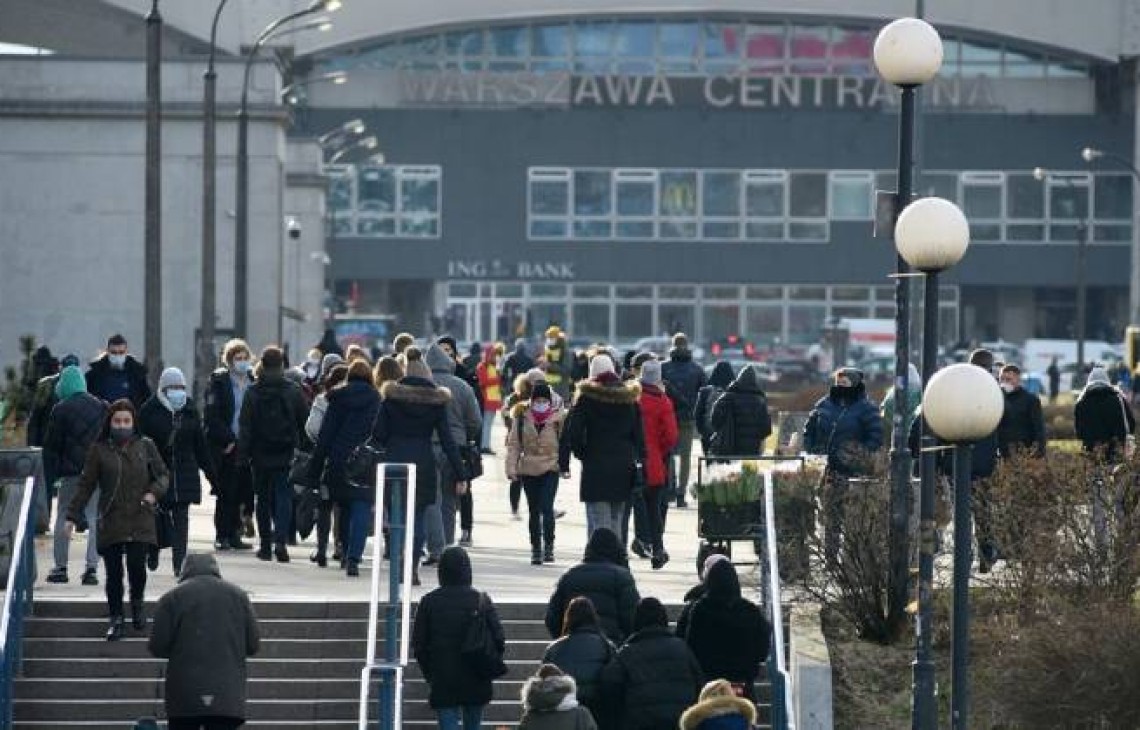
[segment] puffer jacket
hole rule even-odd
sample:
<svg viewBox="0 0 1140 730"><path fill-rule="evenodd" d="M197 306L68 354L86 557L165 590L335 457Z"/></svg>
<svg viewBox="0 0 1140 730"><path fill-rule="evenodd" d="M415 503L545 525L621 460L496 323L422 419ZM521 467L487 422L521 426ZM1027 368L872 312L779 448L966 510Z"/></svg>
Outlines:
<svg viewBox="0 0 1140 730"><path fill-rule="evenodd" d="M718 361L709 376L707 384L699 390L694 413L695 427L700 435L703 449L707 455L710 450L710 442L713 432L711 421L711 414L716 402L723 394L725 390L734 380L732 367L727 361Z"/></svg>
<svg viewBox="0 0 1140 730"><path fill-rule="evenodd" d="M705 595L695 601L691 609L684 639L696 657L706 677L725 679L734 683L741 683L751 689L768 654L771 627L758 606L742 597L738 576L733 565L727 561L720 561L711 566L706 580L707 590Z"/></svg>
<svg viewBox="0 0 1140 730"><path fill-rule="evenodd" d="M140 411L138 419L140 432L154 442L170 472L170 483L163 500L165 504L199 504L202 496L201 473L204 472L212 484L218 484L218 479L210 456L201 422L193 402L188 400L186 404L180 411L174 412L164 404L165 397L157 394L149 399Z"/></svg>
<svg viewBox="0 0 1140 730"><path fill-rule="evenodd" d="M693 361L691 350L674 348L670 352L670 358L662 364L662 375L665 381L673 385L678 396L673 401L677 420L682 423L693 422L696 405L700 390L706 385L706 377L703 369Z"/></svg>
<svg viewBox="0 0 1140 730"><path fill-rule="evenodd" d="M505 466L507 478L512 481L521 476L535 477L558 471L559 445L563 426L564 412L554 412L540 428L536 422L527 404L521 403L514 407L512 415L512 424L507 439L507 452Z"/></svg>
<svg viewBox="0 0 1140 730"><path fill-rule="evenodd" d="M532 677L525 682L522 692L524 712L519 725L519 730L597 730L592 713L586 708L579 706L574 677L567 676L553 676L548 678Z"/></svg>
<svg viewBox="0 0 1140 730"><path fill-rule="evenodd" d="M602 673L602 692L619 710L622 730L675 730L684 711L697 700L703 683L703 675L700 666L684 641L674 636L668 627L648 627L632 635Z"/></svg>
<svg viewBox="0 0 1140 730"><path fill-rule="evenodd" d="M869 458L882 447L882 425L879 410L865 395L865 385L861 382L855 387L853 397L847 398L834 386L828 395L817 402L804 427L804 448L807 453L828 456L828 469L839 475L852 476L866 473Z"/></svg>
<svg viewBox="0 0 1140 730"><path fill-rule="evenodd" d="M74 497L67 509L67 519L75 524L82 524L84 510L95 490L99 489L97 536L97 549L102 554L113 544L137 542L157 545L155 507L144 502L144 496L150 492L158 502L166 492L168 476L166 467L154 443L146 437L134 437L125 445L114 444L110 439L98 439L91 447Z"/></svg>
<svg viewBox="0 0 1140 730"><path fill-rule="evenodd" d="M46 482L50 484L63 477L75 477L80 475L84 467L91 444L97 439L106 417L106 406L102 400L83 392L73 395L58 403L52 410L47 422L46 436L43 445L43 459Z"/></svg>
<svg viewBox="0 0 1140 730"><path fill-rule="evenodd" d="M602 634L600 627L582 627L558 639L548 646L543 657L543 662L556 665L564 672L574 678L577 684L579 700L591 709L599 723L602 705L599 686L601 674L604 668L615 655L616 650L612 642Z"/></svg>
<svg viewBox="0 0 1140 730"><path fill-rule="evenodd" d="M643 427L645 442L646 459L644 465L647 488L660 488L668 482L667 460L679 439L678 425L673 403L661 388L651 385L643 385L642 394L639 404Z"/></svg>
<svg viewBox="0 0 1140 730"><path fill-rule="evenodd" d="M1108 460L1117 460L1122 453L1127 435L1135 431L1135 418L1124 396L1113 386L1099 383L1087 385L1075 405L1075 425L1076 431L1086 451L1103 449Z"/></svg>
<svg viewBox="0 0 1140 730"><path fill-rule="evenodd" d="M736 456L759 456L764 453L765 441L773 431L765 393L761 388L754 368L746 365L713 405L710 420L713 432L710 439L710 449L715 455Z"/></svg>
<svg viewBox="0 0 1140 730"><path fill-rule="evenodd" d="M586 546L584 561L568 570L561 576L549 601L545 621L550 637L559 637L566 605L575 597L585 596L593 602L603 631L610 640L619 643L632 632L634 612L640 599L633 576L625 565L624 552L615 535L608 530L596 530Z"/></svg>
<svg viewBox="0 0 1140 730"><path fill-rule="evenodd" d="M574 454L582 463L579 498L583 502L623 502L628 500L632 489L635 462L645 460L645 441L640 412L637 405L641 391L640 384L634 381L624 384L615 378L608 382L592 379L578 383L577 397L568 415L560 449L560 471L569 472L570 453Z"/></svg>

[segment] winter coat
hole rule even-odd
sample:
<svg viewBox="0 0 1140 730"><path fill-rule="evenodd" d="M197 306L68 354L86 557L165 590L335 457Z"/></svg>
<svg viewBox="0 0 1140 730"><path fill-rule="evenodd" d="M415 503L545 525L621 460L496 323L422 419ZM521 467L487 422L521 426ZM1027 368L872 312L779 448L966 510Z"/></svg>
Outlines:
<svg viewBox="0 0 1140 730"><path fill-rule="evenodd" d="M602 673L602 691L618 709L623 730L676 730L682 712L697 701L703 682L703 675L700 666L684 641L674 636L668 627L648 627L632 635Z"/></svg>
<svg viewBox="0 0 1140 730"><path fill-rule="evenodd" d="M704 699L684 712L680 721L680 730L752 730L756 716L756 708L749 700L729 695L718 695Z"/></svg>
<svg viewBox="0 0 1140 730"><path fill-rule="evenodd" d="M536 477L552 472L558 472L559 446L565 415L560 411L551 414L540 429L536 423L527 403L519 403L513 410L512 426L508 432L505 467L508 480L514 480L520 476Z"/></svg>
<svg viewBox="0 0 1140 730"><path fill-rule="evenodd" d="M1095 384L1085 387L1075 405L1075 427L1077 435L1081 440L1085 451L1104 450L1106 459L1116 461L1123 455L1123 448L1127 435L1135 431L1136 423L1132 410L1126 399L1115 387L1105 384Z"/></svg>
<svg viewBox="0 0 1140 730"><path fill-rule="evenodd" d="M921 378L917 367L911 362L908 366L908 381L907 394L902 415L902 420L905 433L909 434L910 427L921 404L923 386ZM884 443L889 446L893 444L893 423L896 400L895 389L893 385L887 392L880 407L884 437Z"/></svg>
<svg viewBox="0 0 1140 730"><path fill-rule="evenodd" d="M705 677L725 679L733 683L742 683L751 689L768 654L771 626L757 606L743 597L735 568L727 561L719 561L712 566L705 581L707 587L705 595L695 601L690 612L685 634L679 636L684 639L698 661Z"/></svg>
<svg viewBox="0 0 1140 730"><path fill-rule="evenodd" d="M549 678L532 677L524 683L522 694L524 713L518 726L519 730L597 730L597 725L590 710L579 705L576 693L576 683L572 676L554 676Z"/></svg>
<svg viewBox="0 0 1140 730"><path fill-rule="evenodd" d="M97 510L97 549L101 555L112 545L135 542L157 545L155 507L143 501L147 493L154 495L156 502L162 498L167 488L168 472L155 444L149 438L137 436L121 447L107 439L96 440L89 451L83 472L79 479L77 492L67 510L67 519L77 525L82 524L84 510L95 490L99 490Z"/></svg>
<svg viewBox="0 0 1140 730"><path fill-rule="evenodd" d="M494 346L489 345L485 351L483 359L476 367L476 374L482 398L482 410L492 412L496 412L501 408L504 396L503 391L504 380L500 370L496 363L496 354Z"/></svg>
<svg viewBox="0 0 1140 730"><path fill-rule="evenodd" d="M645 442L646 459L644 463L646 486L650 488L660 488L668 482L667 458L677 444L679 436L677 419L673 404L663 390L655 386L643 386L642 394L639 402Z"/></svg>
<svg viewBox="0 0 1140 730"><path fill-rule="evenodd" d="M707 587L704 582L697 584L688 590L683 597L683 606L676 624L676 635L683 638L687 633L691 612L696 601L706 595Z"/></svg>
<svg viewBox="0 0 1140 730"><path fill-rule="evenodd" d="M971 451L971 481L989 478L996 471L998 454L997 431L973 444ZM921 435L920 430L925 424L920 407L915 418L911 420L908 443L912 459L917 466L921 457ZM940 451L936 463L938 471L949 478L953 478L953 450Z"/></svg>
<svg viewBox="0 0 1140 730"><path fill-rule="evenodd" d="M505 358L501 368L501 375L503 383L514 384L519 376L523 375L531 369L535 367L535 361L527 354L525 345L518 345L516 349Z"/></svg>
<svg viewBox="0 0 1140 730"><path fill-rule="evenodd" d="M237 445L239 435L233 431L232 426L237 408L232 388L232 379L229 370L222 368L214 371L209 380L205 410L205 423L207 439L215 454L215 461L220 463L219 456L231 445ZM253 387L251 378L249 387Z"/></svg>
<svg viewBox="0 0 1140 730"><path fill-rule="evenodd" d="M710 437L710 448L716 455L735 456L759 456L764 453L765 441L773 431L765 393L760 387L755 369L751 367L743 367L734 381L716 401L712 408L710 421L713 433ZM716 435L723 433L722 438Z"/></svg>
<svg viewBox="0 0 1140 730"><path fill-rule="evenodd" d="M146 367L132 356L128 355L122 371L117 371L111 366L108 354L89 363L89 368L86 374L87 392L109 403L122 398L128 398L137 410L149 399L152 393L148 384ZM126 390L119 389L116 384L125 372Z"/></svg>
<svg viewBox="0 0 1140 730"><path fill-rule="evenodd" d="M330 499L339 502L346 502L355 499L375 500L375 490L351 487L345 476L345 464L350 454L371 435L380 405L380 396L370 381L349 379L345 385L334 389L327 394L328 407L309 464L309 473L311 484L319 479L326 462L328 466L325 481L328 486Z"/></svg>
<svg viewBox="0 0 1140 730"><path fill-rule="evenodd" d="M711 416L714 405L734 379L732 367L728 362L718 361L714 367L706 385L699 391L694 412L694 421L697 431L700 435L704 451L708 454L711 438L714 432L711 421Z"/></svg>
<svg viewBox="0 0 1140 730"><path fill-rule="evenodd" d="M560 447L560 472L569 472L569 457L572 452L582 463L580 486L580 502L627 502L632 488L635 462L645 460L645 442L641 416L637 404L641 390L637 381L604 383L595 379L588 379L578 383L577 398L569 412Z"/></svg>
<svg viewBox="0 0 1140 730"><path fill-rule="evenodd" d="M25 429L27 447L44 447L49 419L52 411L59 401L55 390L59 377L59 373L41 378L37 383L34 392L32 405Z"/></svg>
<svg viewBox="0 0 1140 730"><path fill-rule="evenodd" d="M165 683L165 707L167 717L188 717L212 715L244 719L247 694L247 658L258 653L260 644L258 620L249 597L241 588L222 579L216 560L212 555L191 553L186 556L178 585L160 597L155 611L148 647L152 656L168 659Z"/></svg>
<svg viewBox="0 0 1140 730"><path fill-rule="evenodd" d="M572 368L574 360L574 356L565 337L560 335L553 347L548 346L544 348L543 355L548 382L553 390L564 399L568 399L570 395L570 388L572 381Z"/></svg>
<svg viewBox="0 0 1140 730"><path fill-rule="evenodd" d="M600 690L600 680L602 671L617 653L613 643L602 634L600 628L592 627L582 627L556 640L546 649L542 662L556 665L565 673L575 679L578 690L578 699L591 710L599 724L603 723L604 706Z"/></svg>
<svg viewBox="0 0 1140 730"><path fill-rule="evenodd" d="M467 668L459 652L469 626L484 599L483 610L487 612L491 636L501 655L505 648L505 635L496 610L491 600L472 587L471 563L467 553L460 548L453 547L445 550L441 557L438 571L440 587L429 592L421 599L415 614L412 641L413 653L430 688L429 703L432 708L440 708L486 704L492 700L492 680L477 675Z"/></svg>
<svg viewBox="0 0 1140 730"><path fill-rule="evenodd" d="M253 468L268 470L290 468L295 449L306 445L305 426L308 414L308 407L300 387L285 378L282 372L265 371L244 395L239 421L238 456L239 461L248 459ZM285 399L285 411L292 418L293 438L291 445L285 447L264 442L261 434L274 428L267 420L272 417L269 403L271 399Z"/></svg>
<svg viewBox="0 0 1140 730"><path fill-rule="evenodd" d="M451 436L446 407L453 397L446 388L436 386L432 381L414 377L406 377L397 382L385 383L381 391L382 399L373 425L372 436L375 445L384 449L386 460L391 463L414 463L417 467L415 495L417 510L435 502L437 487L437 465L432 444L433 437L438 438L443 452L455 474L465 478L465 472L456 445Z"/></svg>
<svg viewBox="0 0 1140 730"><path fill-rule="evenodd" d="M1004 393L1005 408L997 431L999 451L1002 456L1008 458L1016 448L1029 449L1037 456L1044 457L1046 448L1046 438L1042 406L1039 398L1021 387L1010 393Z"/></svg>
<svg viewBox="0 0 1140 730"><path fill-rule="evenodd" d="M211 484L219 484L199 417L193 402L189 400L179 412L171 412L157 394L151 397L139 412L138 425L141 433L153 441L170 473L169 487L162 501L167 504L199 504L202 496L201 471L205 473Z"/></svg>
<svg viewBox="0 0 1140 730"><path fill-rule="evenodd" d="M861 383L854 388L854 397L848 398L833 387L830 394L817 402L804 427L804 448L807 453L827 456L829 469L835 474L843 476L855 476L867 472L867 460L882 447L882 425L879 410L865 395L865 386Z"/></svg>
<svg viewBox="0 0 1140 730"><path fill-rule="evenodd" d="M616 644L621 642L632 632L634 612L640 599L633 576L625 565L624 555L620 545L605 547L605 539L597 537L601 531L595 531L587 544L584 561L570 568L559 579L548 604L544 623L552 639L560 635L566 605L575 597L585 596L593 602L605 635Z"/></svg>
<svg viewBox="0 0 1140 730"><path fill-rule="evenodd" d="M42 455L46 482L50 484L63 477L76 477L82 473L90 447L98 437L106 418L106 406L104 402L86 393L77 393L58 403L52 410L48 419Z"/></svg>
<svg viewBox="0 0 1140 730"><path fill-rule="evenodd" d="M679 423L693 423L696 405L700 390L706 385L707 380L703 369L693 361L691 351L687 349L674 349L670 353L670 358L662 364L662 375L664 380L673 386L678 397L674 399L675 415Z"/></svg>
<svg viewBox="0 0 1140 730"><path fill-rule="evenodd" d="M430 369L436 385L444 388L450 393L451 397L447 405L447 421L452 440L458 446L464 446L468 443L477 441L482 427L481 409L475 392L468 382L456 375L456 364L439 345L431 345L424 355L424 360Z"/></svg>

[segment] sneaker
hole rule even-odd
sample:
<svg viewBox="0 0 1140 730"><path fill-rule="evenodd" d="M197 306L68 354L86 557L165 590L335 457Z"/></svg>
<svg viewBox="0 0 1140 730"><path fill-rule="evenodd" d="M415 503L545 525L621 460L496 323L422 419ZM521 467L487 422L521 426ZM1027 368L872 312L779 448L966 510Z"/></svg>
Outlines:
<svg viewBox="0 0 1140 730"><path fill-rule="evenodd" d="M232 548L228 541L218 539L214 541L214 549L217 551L228 551Z"/></svg>
<svg viewBox="0 0 1140 730"><path fill-rule="evenodd" d="M542 565L543 561L543 557L539 549L536 548L532 550L530 565Z"/></svg>
<svg viewBox="0 0 1140 730"><path fill-rule="evenodd" d="M55 567L51 570L46 578L46 582L56 584L65 584L69 582L68 574L66 568Z"/></svg>
<svg viewBox="0 0 1140 730"><path fill-rule="evenodd" d="M632 541L630 548L633 553L642 559L648 559L650 555L646 545L641 541L637 539Z"/></svg>
<svg viewBox="0 0 1140 730"><path fill-rule="evenodd" d="M159 550L153 547L148 550L146 564L148 569L152 572L157 570L159 566Z"/></svg>
<svg viewBox="0 0 1140 730"><path fill-rule="evenodd" d="M350 577L359 577L359 566L357 561L349 559L346 564L346 575Z"/></svg>
<svg viewBox="0 0 1140 730"><path fill-rule="evenodd" d="M458 544L463 547L472 547L473 543L471 534L471 530L463 530Z"/></svg>
<svg viewBox="0 0 1140 730"><path fill-rule="evenodd" d="M327 558L325 553L321 552L316 552L310 555L310 562L315 563L318 567L323 568L327 567Z"/></svg>
<svg viewBox="0 0 1140 730"><path fill-rule="evenodd" d="M286 563L290 562L290 557L286 545L278 545L274 551L274 556L279 563Z"/></svg>
<svg viewBox="0 0 1140 730"><path fill-rule="evenodd" d="M518 510L512 510L511 519L514 521L521 521L522 518Z"/></svg>
<svg viewBox="0 0 1140 730"><path fill-rule="evenodd" d="M89 586L98 586L99 582L96 568L92 567L86 569L82 576L81 581L82 585Z"/></svg>

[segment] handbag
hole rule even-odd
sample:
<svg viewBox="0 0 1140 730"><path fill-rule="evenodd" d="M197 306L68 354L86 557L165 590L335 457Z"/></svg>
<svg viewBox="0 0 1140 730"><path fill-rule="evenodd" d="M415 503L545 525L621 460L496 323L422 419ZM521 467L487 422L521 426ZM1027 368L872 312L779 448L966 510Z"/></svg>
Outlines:
<svg viewBox="0 0 1140 730"><path fill-rule="evenodd" d="M309 475L309 469L311 465L312 453L300 449L294 450L289 472L289 483L295 485L300 485L306 487L316 487Z"/></svg>
<svg viewBox="0 0 1140 730"><path fill-rule="evenodd" d="M302 487L294 500L294 511L295 525L300 538L305 539L309 537L317 523L321 506L322 498L319 490L314 488Z"/></svg>
<svg viewBox="0 0 1140 730"><path fill-rule="evenodd" d="M386 449L375 442L370 437L351 451L344 464L346 481L354 488L370 488L376 486L376 474L377 466L385 459Z"/></svg>
<svg viewBox="0 0 1140 730"><path fill-rule="evenodd" d="M467 476L467 481L474 480L484 475L484 469L481 450L478 444L474 442L468 442L461 450L461 457Z"/></svg>
<svg viewBox="0 0 1140 730"><path fill-rule="evenodd" d="M1130 460L1134 455L1136 451L1136 437L1130 431L1128 426L1129 422L1125 404L1123 397L1118 397L1121 410L1125 433L1124 454L1125 458Z"/></svg>
<svg viewBox="0 0 1140 730"><path fill-rule="evenodd" d="M460 656L469 669L482 679L496 679L505 675L508 670L491 629L488 607L489 599L485 593L480 592L478 604L469 621L460 649Z"/></svg>
<svg viewBox="0 0 1140 730"><path fill-rule="evenodd" d="M172 547L175 530L173 513L168 507L160 503L156 504L154 513L156 532L156 544L159 549L164 549Z"/></svg>

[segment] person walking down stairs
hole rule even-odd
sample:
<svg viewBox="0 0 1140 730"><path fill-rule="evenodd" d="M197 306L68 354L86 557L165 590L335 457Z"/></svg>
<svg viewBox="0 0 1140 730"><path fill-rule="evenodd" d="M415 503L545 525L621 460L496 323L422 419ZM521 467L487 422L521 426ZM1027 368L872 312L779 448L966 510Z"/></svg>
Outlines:
<svg viewBox="0 0 1140 730"><path fill-rule="evenodd" d="M578 703L575 680L561 671L556 665L543 664L535 675L523 683L522 698L524 711L519 726L519 730L599 730L590 710Z"/></svg>

